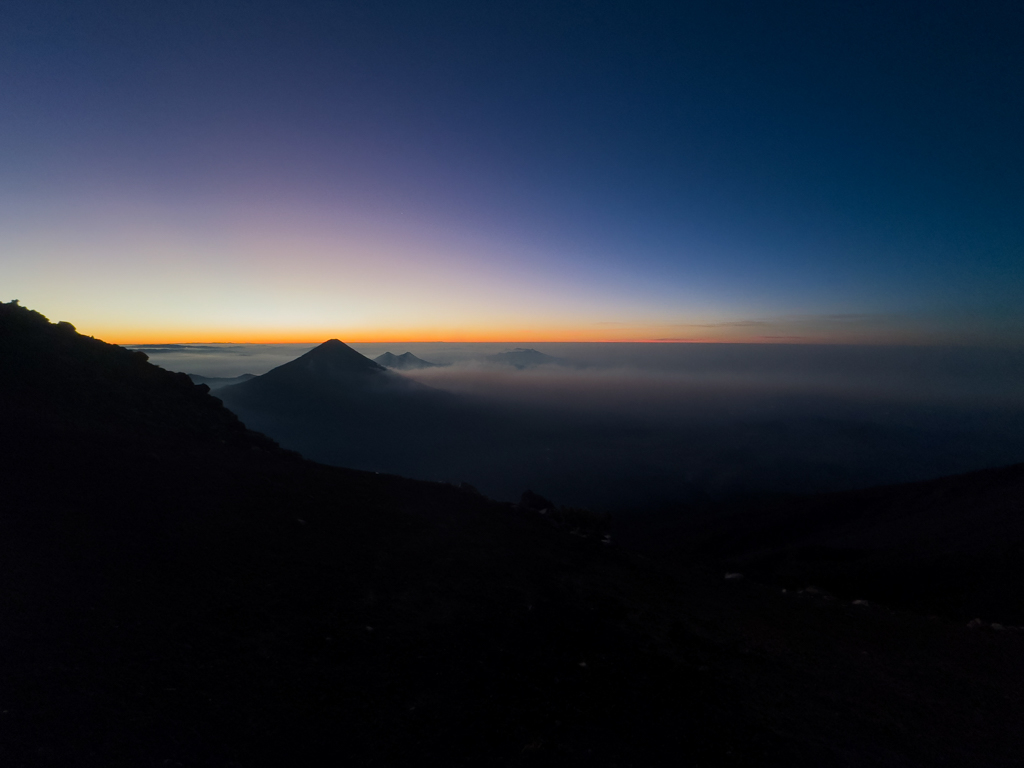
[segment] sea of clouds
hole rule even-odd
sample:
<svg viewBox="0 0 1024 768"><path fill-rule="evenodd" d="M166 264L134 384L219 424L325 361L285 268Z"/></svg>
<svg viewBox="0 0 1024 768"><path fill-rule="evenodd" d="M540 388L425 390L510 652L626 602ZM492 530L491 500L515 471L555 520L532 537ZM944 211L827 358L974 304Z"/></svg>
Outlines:
<svg viewBox="0 0 1024 768"><path fill-rule="evenodd" d="M536 456L502 471L480 469L473 478L433 478L474 480L488 495L511 499L530 486L570 503L613 509L629 504L668 502L696 493L826 491L921 479L1024 461L1024 350L1008 348L683 344L480 344L408 343L350 345L369 357L407 352L443 366L402 373L433 387L519 413L524 424L536 425ZM141 346L153 362L171 370L221 377L263 373L308 351L314 344L248 345ZM558 361L521 369L495 362L493 356L518 347L532 348Z"/></svg>

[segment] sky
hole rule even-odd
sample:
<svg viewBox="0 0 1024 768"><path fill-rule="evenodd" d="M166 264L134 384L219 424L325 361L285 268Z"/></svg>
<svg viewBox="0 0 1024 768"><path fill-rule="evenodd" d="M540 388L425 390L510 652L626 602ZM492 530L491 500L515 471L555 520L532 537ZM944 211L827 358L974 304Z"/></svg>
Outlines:
<svg viewBox="0 0 1024 768"><path fill-rule="evenodd" d="M344 2L7 0L0 4L0 300L13 299L97 337L119 343L389 341L702 341L1021 345L1024 331L1024 6L1011 2L515 2Z"/></svg>

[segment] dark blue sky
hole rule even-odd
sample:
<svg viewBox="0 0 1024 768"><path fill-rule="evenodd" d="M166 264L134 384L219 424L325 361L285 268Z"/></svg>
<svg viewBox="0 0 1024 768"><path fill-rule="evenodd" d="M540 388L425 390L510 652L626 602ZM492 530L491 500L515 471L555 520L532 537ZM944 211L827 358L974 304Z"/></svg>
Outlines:
<svg viewBox="0 0 1024 768"><path fill-rule="evenodd" d="M358 337L474 338L716 338L881 341L1024 341L1024 45L1024 11L1018 3L627 3L33 2L0 4L0 217L1 281L15 297L107 333L239 334L299 337L337 326ZM149 300L124 301L148 289Z"/></svg>

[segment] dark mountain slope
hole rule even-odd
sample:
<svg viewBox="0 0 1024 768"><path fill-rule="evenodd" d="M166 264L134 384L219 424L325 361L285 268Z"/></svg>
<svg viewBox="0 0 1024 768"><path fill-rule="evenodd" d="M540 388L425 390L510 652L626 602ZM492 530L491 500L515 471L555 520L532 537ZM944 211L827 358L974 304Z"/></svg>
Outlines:
<svg viewBox="0 0 1024 768"><path fill-rule="evenodd" d="M267 448L272 442L245 429L236 417L207 395L208 388L194 385L187 375L167 372L148 363L146 355L80 336L69 323L50 324L41 314L7 303L0 314L0 349L4 364L0 368L0 382L5 400L0 416L8 460L26 461L37 452L72 452L93 441L115 440L121 445L159 441L171 450L200 441ZM14 442L14 436L20 436L23 442Z"/></svg>
<svg viewBox="0 0 1024 768"><path fill-rule="evenodd" d="M451 487L314 465L253 434L188 378L152 367L140 356L77 334L19 307L0 305L0 542L0 764L16 766L449 765L773 765L1015 765L1020 749L1022 645L1018 632L976 632L918 617L771 590L693 570L670 576L633 555L549 528L543 518Z"/></svg>
<svg viewBox="0 0 1024 768"><path fill-rule="evenodd" d="M815 586L849 598L869 599L966 621L976 616L1001 623L1024 624L1024 464L930 481L835 494L780 499L685 516L677 510L657 521L641 517L624 523L630 529L621 531L639 546L680 557L720 563L722 567L791 588Z"/></svg>

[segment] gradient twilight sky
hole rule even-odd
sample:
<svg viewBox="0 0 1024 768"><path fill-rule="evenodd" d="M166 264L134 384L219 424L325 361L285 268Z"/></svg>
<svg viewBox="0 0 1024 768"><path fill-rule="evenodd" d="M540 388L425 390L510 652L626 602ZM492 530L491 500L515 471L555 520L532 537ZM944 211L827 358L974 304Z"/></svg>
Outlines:
<svg viewBox="0 0 1024 768"><path fill-rule="evenodd" d="M1024 344L1024 6L1017 2L554 2L261 2L257 0L8 0L0 4L0 294L114 342L387 340L692 340Z"/></svg>

